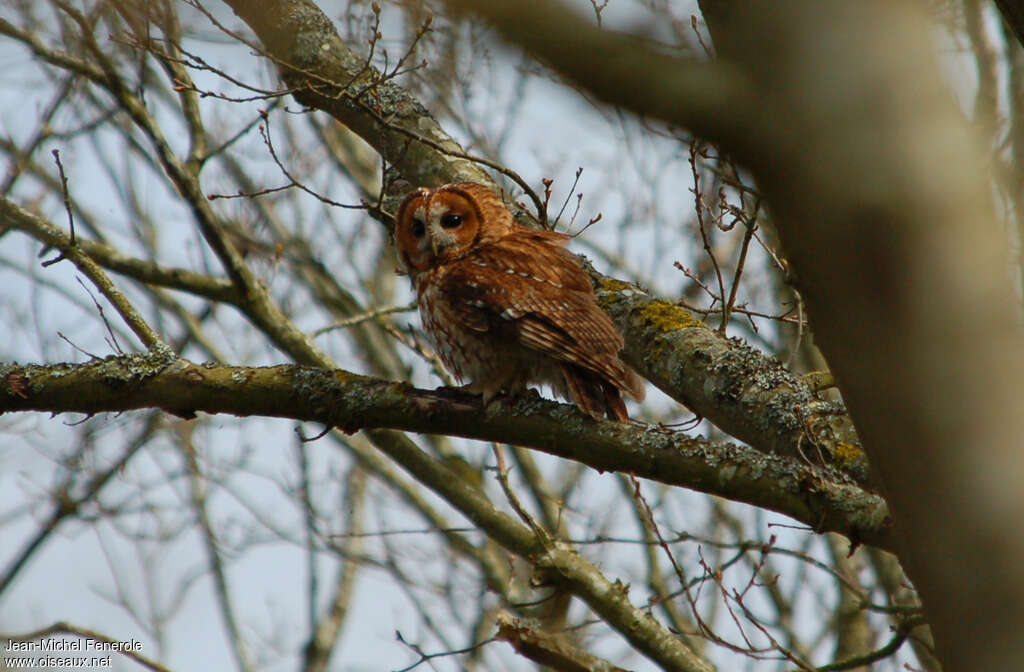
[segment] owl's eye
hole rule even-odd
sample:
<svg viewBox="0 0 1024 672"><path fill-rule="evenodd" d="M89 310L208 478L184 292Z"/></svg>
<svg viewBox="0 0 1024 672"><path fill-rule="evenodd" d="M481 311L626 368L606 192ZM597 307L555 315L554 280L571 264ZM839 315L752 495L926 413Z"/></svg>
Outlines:
<svg viewBox="0 0 1024 672"><path fill-rule="evenodd" d="M441 224L444 229L451 229L460 226L463 220L463 216L455 214L446 214L441 219Z"/></svg>
<svg viewBox="0 0 1024 672"><path fill-rule="evenodd" d="M423 236L425 232L425 223L420 219L414 219L412 223L411 230L412 235L416 238L419 238Z"/></svg>

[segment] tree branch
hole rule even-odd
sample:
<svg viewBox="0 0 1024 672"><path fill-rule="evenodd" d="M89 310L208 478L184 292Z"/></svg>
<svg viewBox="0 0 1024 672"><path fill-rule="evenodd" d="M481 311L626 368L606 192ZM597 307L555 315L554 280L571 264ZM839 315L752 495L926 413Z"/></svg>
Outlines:
<svg viewBox="0 0 1024 672"><path fill-rule="evenodd" d="M0 198L0 223L16 226L60 251L60 256L43 264L48 265L64 259L70 260L98 289L114 307L125 322L148 350L161 353L169 361L175 355L170 348L114 284L100 266L92 259L75 238L73 228L70 234L66 234L43 220L28 213L5 198ZM68 211L70 216L70 205Z"/></svg>
<svg viewBox="0 0 1024 672"><path fill-rule="evenodd" d="M736 339L731 339L703 324L687 310L667 301L656 299L639 288L595 273L595 289L600 306L610 315L627 341L623 353L628 362L662 391L733 436L766 453L796 457L837 468L861 483L869 483L868 462L843 403L821 399L804 380L786 370L781 362Z"/></svg>
<svg viewBox="0 0 1024 672"><path fill-rule="evenodd" d="M751 133L760 125L758 101L745 73L729 62L719 60L708 62L686 61L661 53L638 37L602 29L560 3L543 0L448 0L448 4L461 10L471 10L490 22L509 39L550 64L563 75L607 103L635 110L641 100L644 113L701 131L707 137L730 140L732 144L748 146L760 137L761 133ZM640 73L657 73L656 77L644 76Z"/></svg>
<svg viewBox="0 0 1024 672"><path fill-rule="evenodd" d="M362 57L356 54L342 41L330 19L310 0L224 0L249 26L262 42L266 55L277 64L287 85L296 90L293 95L302 104L327 112L368 142L411 183L429 185L465 180L494 184L489 176L470 160L453 156L465 154L463 149L445 133L423 106L403 88L386 78ZM431 144L414 141L414 137L422 137Z"/></svg>
<svg viewBox="0 0 1024 672"><path fill-rule="evenodd" d="M87 256L104 268L144 284L187 292L213 301L239 305L242 301L234 285L226 279L198 273L182 268L162 266L153 261L131 257L106 244L77 237L76 243ZM0 197L0 227L7 227L25 232L48 246L57 247L66 243L67 234L50 222L5 198Z"/></svg>
<svg viewBox="0 0 1024 672"><path fill-rule="evenodd" d="M573 645L557 633L550 633L522 619L515 618L507 612L501 611L496 618L498 627L497 639L505 641L512 645L520 655L550 669L566 672L628 672L623 668L618 667Z"/></svg>
<svg viewBox="0 0 1024 672"><path fill-rule="evenodd" d="M1019 0L994 0L995 3L1002 15L1004 20L1011 29L1021 45L1024 45L1024 3Z"/></svg>
<svg viewBox="0 0 1024 672"><path fill-rule="evenodd" d="M855 541L890 549L892 542L886 502L837 473L822 470L798 459L770 455L725 442L711 442L656 427L591 421L573 407L530 396L491 404L481 412L479 398L447 387L434 391L419 390L402 383L379 380L345 372L290 365L262 368L197 365L182 359L169 366L155 365L142 356L112 357L90 363L0 367L0 412L28 411L97 413L156 407L186 417L198 412L279 417L318 422L350 432L372 429L370 437L392 443L382 428L514 443L586 464L600 471L624 471L661 482L702 491L783 513L818 531L835 531Z"/></svg>

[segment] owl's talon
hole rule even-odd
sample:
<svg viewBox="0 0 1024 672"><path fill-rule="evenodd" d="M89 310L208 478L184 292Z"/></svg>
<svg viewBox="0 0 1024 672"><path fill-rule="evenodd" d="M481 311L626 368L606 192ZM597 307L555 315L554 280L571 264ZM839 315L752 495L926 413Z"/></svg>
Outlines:
<svg viewBox="0 0 1024 672"><path fill-rule="evenodd" d="M490 398L484 402L484 408L486 408L492 403L506 401L511 405L519 401L532 401L542 398L540 392L534 388L526 388L509 392L504 390L500 390L492 394Z"/></svg>
<svg viewBox="0 0 1024 672"><path fill-rule="evenodd" d="M496 398L502 395L501 388L488 384L475 382L471 382L458 388L455 388L472 395L482 397L482 404L485 408Z"/></svg>
<svg viewBox="0 0 1024 672"><path fill-rule="evenodd" d="M470 396L480 398L481 409L485 409L495 400L504 395L500 390L496 391L491 391L473 383L460 386L442 386L435 389L435 392L450 397L457 397Z"/></svg>

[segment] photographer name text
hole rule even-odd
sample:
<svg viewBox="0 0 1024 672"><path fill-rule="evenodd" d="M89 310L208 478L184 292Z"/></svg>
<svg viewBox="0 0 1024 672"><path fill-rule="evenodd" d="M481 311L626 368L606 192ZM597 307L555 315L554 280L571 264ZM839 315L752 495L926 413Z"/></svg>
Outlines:
<svg viewBox="0 0 1024 672"><path fill-rule="evenodd" d="M132 652L139 653L142 649L142 643L134 638L126 641L117 641L111 642L87 638L77 639L47 638L39 641L9 641L4 649L4 653L49 652Z"/></svg>

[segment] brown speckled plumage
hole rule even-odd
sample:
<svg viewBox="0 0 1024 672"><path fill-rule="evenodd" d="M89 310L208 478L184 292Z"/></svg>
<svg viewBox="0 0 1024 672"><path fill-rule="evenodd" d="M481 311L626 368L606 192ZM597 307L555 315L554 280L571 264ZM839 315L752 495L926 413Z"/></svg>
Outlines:
<svg viewBox="0 0 1024 672"><path fill-rule="evenodd" d="M421 188L408 196L399 209L395 233L400 260L413 280L425 329L446 367L461 381L472 380L471 388L483 393L485 403L500 392L517 393L531 383L548 384L592 416L629 421L621 391L642 400L644 393L641 379L617 356L624 342L608 317L597 306L594 294L577 258L565 248L569 236L554 232L530 230L517 224L499 197L487 187L473 183L457 183L433 189Z"/></svg>

